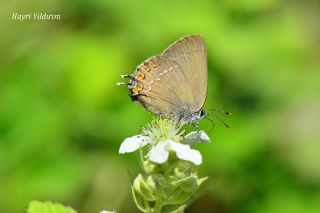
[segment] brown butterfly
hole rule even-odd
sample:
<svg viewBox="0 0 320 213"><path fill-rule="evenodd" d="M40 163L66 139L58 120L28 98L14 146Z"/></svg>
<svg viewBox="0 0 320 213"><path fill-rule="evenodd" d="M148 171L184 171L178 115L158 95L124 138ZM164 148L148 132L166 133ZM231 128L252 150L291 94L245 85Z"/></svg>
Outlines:
<svg viewBox="0 0 320 213"><path fill-rule="evenodd" d="M156 115L161 115L175 117L182 123L192 123L205 117L203 108L207 93L207 83L208 79L207 62L207 53L205 44L203 38L198 35L190 35L180 39L167 48L162 54L155 56L149 58L137 66L136 70L130 75L122 75L122 77L130 79L128 86L132 100L141 104L149 111ZM118 85L122 85L126 83L118 83Z"/></svg>

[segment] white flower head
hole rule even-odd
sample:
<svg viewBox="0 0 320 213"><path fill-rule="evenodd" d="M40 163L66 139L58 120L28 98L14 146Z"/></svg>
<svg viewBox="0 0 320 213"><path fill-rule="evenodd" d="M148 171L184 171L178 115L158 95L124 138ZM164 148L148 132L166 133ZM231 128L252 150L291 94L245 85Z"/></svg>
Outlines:
<svg viewBox="0 0 320 213"><path fill-rule="evenodd" d="M147 154L147 158L151 161L158 164L162 164L166 162L169 158L170 152L174 152L178 158L187 161L194 163L196 165L200 165L202 162L202 156L198 150L191 149L190 145L195 144L197 140L203 143L209 141L208 136L202 131L196 132L197 134L193 132L184 137L181 136L184 132L181 127L183 127L179 123L173 120L165 119L160 118L152 121L147 127L142 130L144 134L138 135L125 139L120 146L119 153L122 154L126 153L133 152L147 145L151 146L150 150ZM181 144L185 141L189 141L191 143Z"/></svg>

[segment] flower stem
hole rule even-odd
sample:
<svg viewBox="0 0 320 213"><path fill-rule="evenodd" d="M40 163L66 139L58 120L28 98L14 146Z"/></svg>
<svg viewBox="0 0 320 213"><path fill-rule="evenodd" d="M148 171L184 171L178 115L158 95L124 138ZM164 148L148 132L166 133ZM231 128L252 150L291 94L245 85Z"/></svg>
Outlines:
<svg viewBox="0 0 320 213"><path fill-rule="evenodd" d="M160 201L162 200L158 200L155 204L154 209L153 207L153 212L151 213L160 213L163 205L164 204Z"/></svg>

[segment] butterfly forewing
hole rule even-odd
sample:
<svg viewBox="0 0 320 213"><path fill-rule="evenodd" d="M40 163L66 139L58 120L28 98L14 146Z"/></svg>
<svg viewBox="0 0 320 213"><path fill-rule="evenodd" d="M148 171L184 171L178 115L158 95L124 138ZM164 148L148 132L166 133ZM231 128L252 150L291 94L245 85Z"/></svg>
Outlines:
<svg viewBox="0 0 320 213"><path fill-rule="evenodd" d="M193 104L191 105L195 108L193 110L197 111L201 109L205 101L207 93L207 80L208 76L207 69L207 53L204 41L202 37L197 35L192 35L183 38L179 40L173 44L167 49L162 54L166 56L177 63L181 69L184 75L187 80L187 83L192 89Z"/></svg>

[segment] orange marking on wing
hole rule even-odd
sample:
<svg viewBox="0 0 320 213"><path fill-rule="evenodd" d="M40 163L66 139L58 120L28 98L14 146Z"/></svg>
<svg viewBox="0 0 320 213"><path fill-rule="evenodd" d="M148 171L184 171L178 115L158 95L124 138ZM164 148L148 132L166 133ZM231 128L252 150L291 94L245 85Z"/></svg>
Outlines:
<svg viewBox="0 0 320 213"><path fill-rule="evenodd" d="M141 66L140 69L144 72L150 72L151 70L149 67L145 66Z"/></svg>
<svg viewBox="0 0 320 213"><path fill-rule="evenodd" d="M138 88L132 88L131 90L133 94L138 94L139 92Z"/></svg>
<svg viewBox="0 0 320 213"><path fill-rule="evenodd" d="M141 72L137 74L137 79L141 80L145 79L145 77L144 73L141 73Z"/></svg>
<svg viewBox="0 0 320 213"><path fill-rule="evenodd" d="M139 92L143 89L143 85L141 84L140 84L137 86L132 88L131 90L133 94L139 94Z"/></svg>

